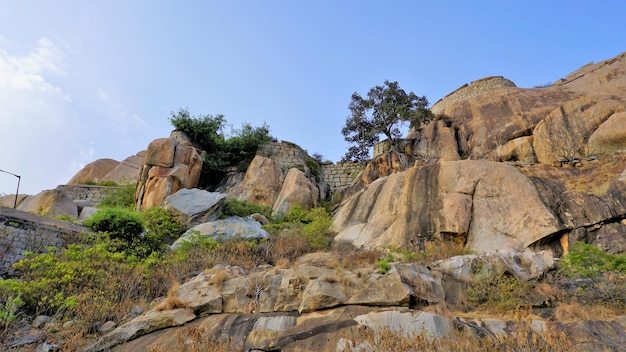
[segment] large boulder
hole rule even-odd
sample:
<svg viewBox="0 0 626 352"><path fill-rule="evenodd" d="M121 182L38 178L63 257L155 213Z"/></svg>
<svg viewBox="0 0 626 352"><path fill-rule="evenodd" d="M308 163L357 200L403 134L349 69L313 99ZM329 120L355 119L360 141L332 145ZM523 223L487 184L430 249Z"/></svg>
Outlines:
<svg viewBox="0 0 626 352"><path fill-rule="evenodd" d="M190 189L185 189L180 190L173 194L168 196L164 199L162 207L169 213L176 218L178 223L183 225L187 228L207 222L217 220L218 216L218 211L221 207L227 194L216 192L210 192L196 188Z"/></svg>
<svg viewBox="0 0 626 352"><path fill-rule="evenodd" d="M621 111L613 114L593 132L589 138L588 144L590 155L608 155L617 152L622 152L626 151L626 111Z"/></svg>
<svg viewBox="0 0 626 352"><path fill-rule="evenodd" d="M141 151L135 155L129 157L122 161L112 170L104 176L103 181L110 181L114 182L118 184L129 184L137 182L138 178L139 171L143 164L146 156L146 150Z"/></svg>
<svg viewBox="0 0 626 352"><path fill-rule="evenodd" d="M271 207L274 203L280 191L284 176L282 171L277 162L269 158L257 155L250 164L245 174L243 181L235 186L228 192L230 197L248 201L258 204Z"/></svg>
<svg viewBox="0 0 626 352"><path fill-rule="evenodd" d="M205 223L195 226L187 231L171 245L171 248L177 248L184 242L189 242L197 239L200 237L210 237L217 240L242 239L248 239L269 238L269 233L261 227L260 223L250 217L244 218L235 216L228 218Z"/></svg>
<svg viewBox="0 0 626 352"><path fill-rule="evenodd" d="M106 158L104 159L99 159L90 163L85 166L70 179L67 183L69 185L84 184L88 182L99 182L104 180L106 175L112 171L119 165L118 161L111 159Z"/></svg>
<svg viewBox="0 0 626 352"><path fill-rule="evenodd" d="M469 249L482 252L499 251L519 251L541 239L556 233L563 229L555 215L545 206L532 182L514 167L495 162L466 160L445 162L421 168L414 168L378 180L343 202L334 219L334 229L338 234L335 241L346 241L358 246L384 247L388 245L402 247L418 247L428 240L455 237L462 238Z"/></svg>
<svg viewBox="0 0 626 352"><path fill-rule="evenodd" d="M23 200L18 203L17 208L19 210L52 217L67 216L74 218L78 218L78 207L70 195L57 189L52 190L46 190L32 196L23 197Z"/></svg>
<svg viewBox="0 0 626 352"><path fill-rule="evenodd" d="M319 206L320 193L318 188L303 172L296 168L290 169L285 178L280 191L273 205L273 215L284 214L288 213L296 204L299 205L306 210Z"/></svg>
<svg viewBox="0 0 626 352"><path fill-rule="evenodd" d="M412 148L414 155L443 160L455 160L457 153L461 158L482 159L530 164L536 161L551 164L564 158L591 155L607 155L624 149L624 126L622 114L626 107L626 52L615 57L595 64L588 64L575 72L547 87L521 88L501 77L486 77L461 87L433 105L431 110L438 116L438 120L409 135L416 141Z"/></svg>
<svg viewBox="0 0 626 352"><path fill-rule="evenodd" d="M203 160L199 151L188 143L182 143L173 138L162 138L153 141L149 144L146 154L144 163L140 170L136 194L136 205L139 210L151 207L160 206L164 198L184 188L195 188L199 184Z"/></svg>

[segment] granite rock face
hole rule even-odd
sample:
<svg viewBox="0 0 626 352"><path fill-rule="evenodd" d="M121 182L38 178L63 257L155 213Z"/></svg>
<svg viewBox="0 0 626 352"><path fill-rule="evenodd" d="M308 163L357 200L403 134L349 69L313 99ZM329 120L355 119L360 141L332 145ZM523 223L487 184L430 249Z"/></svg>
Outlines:
<svg viewBox="0 0 626 352"><path fill-rule="evenodd" d="M135 198L137 207L139 210L151 207L160 206L165 197L175 193L179 190L185 188L194 188L198 186L203 162L200 152L188 142L180 142L174 138L163 138L152 141L148 147L144 163L139 173Z"/></svg>

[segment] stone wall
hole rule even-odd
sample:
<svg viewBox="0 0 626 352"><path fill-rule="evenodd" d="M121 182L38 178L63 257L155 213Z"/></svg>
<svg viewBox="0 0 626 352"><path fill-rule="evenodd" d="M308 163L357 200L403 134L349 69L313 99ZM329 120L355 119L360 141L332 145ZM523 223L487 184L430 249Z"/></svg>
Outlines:
<svg viewBox="0 0 626 352"><path fill-rule="evenodd" d="M276 161L283 171L286 171L293 167L304 168L306 165L307 157L308 153L304 149L293 143L285 141L278 142L269 142L259 147L256 154L259 155L270 158Z"/></svg>
<svg viewBox="0 0 626 352"><path fill-rule="evenodd" d="M338 163L327 163L321 165L321 178L329 187L332 193L339 191L351 185L351 184L356 177L365 167L365 162L361 163L357 162L342 162Z"/></svg>
<svg viewBox="0 0 626 352"><path fill-rule="evenodd" d="M41 253L45 251L47 247L51 246L59 248L74 240L74 239L83 234L90 231L86 228L79 225L5 207L0 207L0 277L13 274L12 264L24 258L24 251L30 251L36 253Z"/></svg>
<svg viewBox="0 0 626 352"><path fill-rule="evenodd" d="M477 96L487 91L498 88L509 87L516 87L516 85L511 81L501 76L490 76L473 81L469 85L465 84L438 101L431 107L431 111L436 115L442 114L446 107L457 102L465 100L472 97Z"/></svg>
<svg viewBox="0 0 626 352"><path fill-rule="evenodd" d="M387 139L374 145L373 150L373 158L377 158L376 157L385 153L391 150L391 142ZM408 153L407 148L411 147L415 140L413 139L400 138L396 139L397 151L405 153Z"/></svg>
<svg viewBox="0 0 626 352"><path fill-rule="evenodd" d="M105 197L107 191L111 190L116 187L108 186L84 185L59 185L56 189L71 196L73 200L86 200L90 202L92 206L96 206L100 204Z"/></svg>

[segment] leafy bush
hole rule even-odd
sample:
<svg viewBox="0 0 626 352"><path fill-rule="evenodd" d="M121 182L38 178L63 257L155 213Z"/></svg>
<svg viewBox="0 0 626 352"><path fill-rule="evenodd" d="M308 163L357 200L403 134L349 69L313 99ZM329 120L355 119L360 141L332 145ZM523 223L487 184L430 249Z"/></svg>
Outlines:
<svg viewBox="0 0 626 352"><path fill-rule="evenodd" d="M467 296L467 300L477 308L488 310L498 313L505 313L520 309L527 305L525 298L533 290L534 286L532 283L526 282L512 276L504 275L491 277L484 280L476 280L471 282L466 292Z"/></svg>
<svg viewBox="0 0 626 352"><path fill-rule="evenodd" d="M272 139L269 133L269 126L254 127L244 122L241 129L233 130L229 139L224 135L223 130L227 124L223 115L215 115L193 116L185 109L180 109L176 113L172 112L169 119L175 129L186 133L191 139L194 144L204 151L203 176L202 183L211 185L221 180L224 175L225 169L229 166L236 166L241 169L245 169L254 156L259 146Z"/></svg>
<svg viewBox="0 0 626 352"><path fill-rule="evenodd" d="M376 262L380 274L386 274L390 269L391 271L391 265L389 264L390 260L393 261L393 257L386 257Z"/></svg>
<svg viewBox="0 0 626 352"><path fill-rule="evenodd" d="M13 326L17 322L18 314L18 310L24 303L21 299L19 293L16 297L13 296L7 297L2 300L0 300L0 337ZM1 301L5 302L3 303Z"/></svg>
<svg viewBox="0 0 626 352"><path fill-rule="evenodd" d="M320 180L321 174L321 169L320 162L317 160L309 156L307 156L306 165L309 169L310 170L312 175L318 180Z"/></svg>
<svg viewBox="0 0 626 352"><path fill-rule="evenodd" d="M131 243L136 238L140 236L144 229L143 222L140 216L136 213L127 209L115 208L105 208L98 211L90 218L83 221L83 224L95 231L109 234L111 238L118 239Z"/></svg>
<svg viewBox="0 0 626 352"><path fill-rule="evenodd" d="M118 187L117 184L110 185L104 190L105 196L101 202L99 207L110 207L130 209L134 209L135 205L135 194L136 184L133 183L124 185Z"/></svg>
<svg viewBox="0 0 626 352"><path fill-rule="evenodd" d="M144 248L144 257L154 251L159 252L163 251L166 247L177 239L184 233L185 229L176 222L172 215L162 208L154 207L145 210L140 213L142 219L146 230L145 234L138 243Z"/></svg>
<svg viewBox="0 0 626 352"><path fill-rule="evenodd" d="M119 321L140 298L147 297L143 268L128 260L125 254L113 252L107 239L100 239L93 246L71 244L66 248L53 252L41 254L25 253L26 258L13 265L20 274L22 279L0 280L0 296L20 296L24 303L23 309L30 314L44 314L76 317L87 322L114 320Z"/></svg>
<svg viewBox="0 0 626 352"><path fill-rule="evenodd" d="M224 201L222 209L222 213L221 217L226 218L232 216L236 216L245 217L255 213L259 213L265 216L266 218L271 219L272 210L270 207L257 204L245 200L241 200L231 197L227 197Z"/></svg>
<svg viewBox="0 0 626 352"><path fill-rule="evenodd" d="M332 223L332 218L330 213L323 207L314 208L309 211L304 210L300 205L295 205L281 220L283 224L264 227L268 232L276 234L279 233L285 234L285 232L290 234L304 237L313 251L326 250L330 248L331 241L333 233L331 229Z"/></svg>
<svg viewBox="0 0 626 352"><path fill-rule="evenodd" d="M592 245L581 242L574 242L570 249L570 252L562 259L558 274L568 277L576 278L577 277L599 277L608 272L613 272L626 274L626 255L615 255L606 253L599 248Z"/></svg>

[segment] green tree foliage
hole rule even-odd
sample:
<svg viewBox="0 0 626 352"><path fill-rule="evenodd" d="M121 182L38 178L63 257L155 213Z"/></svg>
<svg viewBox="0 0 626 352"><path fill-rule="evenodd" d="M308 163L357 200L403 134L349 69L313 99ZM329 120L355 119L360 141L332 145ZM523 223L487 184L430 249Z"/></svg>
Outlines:
<svg viewBox="0 0 626 352"><path fill-rule="evenodd" d="M621 274L626 274L626 254L618 255L606 253L596 246L577 241L573 243L568 254L563 259L560 264L559 274L572 278L583 277L599 277L608 272L613 272Z"/></svg>
<svg viewBox="0 0 626 352"><path fill-rule="evenodd" d="M383 133L395 148L395 138L400 137L401 133L400 128L403 123L409 123L410 127L417 127L432 120L433 116L432 112L427 108L428 102L425 96L420 97L411 92L407 93L399 87L398 83L386 80L383 86L376 86L370 89L365 99L355 92L349 105L350 114L342 131L346 141L356 144L351 146L342 161L356 160L361 161L369 158L369 149L379 141L379 135Z"/></svg>
<svg viewBox="0 0 626 352"><path fill-rule="evenodd" d="M104 191L105 195L99 206L102 207L112 207L130 209L134 209L135 205L134 201L136 185L136 183L131 183L124 185L119 186L116 184L108 185Z"/></svg>
<svg viewBox="0 0 626 352"><path fill-rule="evenodd" d="M129 243L131 243L136 237L140 236L144 229L142 218L136 213L127 209L115 208L105 208L98 211L90 218L84 220L83 224L95 231L108 233L112 239L120 239Z"/></svg>
<svg viewBox="0 0 626 352"><path fill-rule="evenodd" d="M245 169L254 156L258 147L262 144L272 139L267 123L257 128L245 122L240 129L232 129L230 135L225 135L224 130L228 124L223 115L209 115L193 116L185 109L180 109L176 112L172 112L169 119L175 129L186 133L197 147L204 151L202 185L211 185L220 181L224 175L225 169L230 166L237 166L241 169Z"/></svg>
<svg viewBox="0 0 626 352"><path fill-rule="evenodd" d="M253 203L249 201L237 199L230 197L225 198L222 210L221 218L225 218L233 216L246 217L252 215L250 214L258 213L264 216L268 219L272 219L271 215L272 211L271 207L257 204Z"/></svg>

